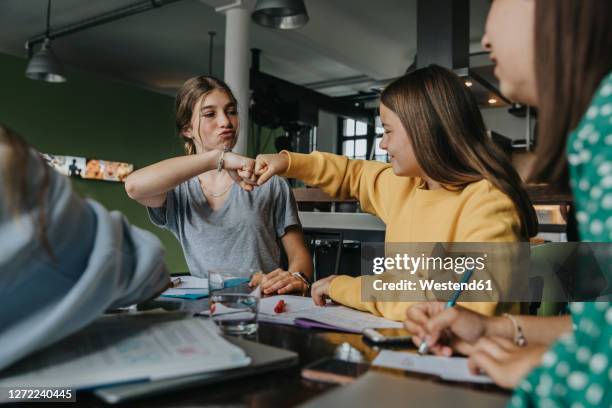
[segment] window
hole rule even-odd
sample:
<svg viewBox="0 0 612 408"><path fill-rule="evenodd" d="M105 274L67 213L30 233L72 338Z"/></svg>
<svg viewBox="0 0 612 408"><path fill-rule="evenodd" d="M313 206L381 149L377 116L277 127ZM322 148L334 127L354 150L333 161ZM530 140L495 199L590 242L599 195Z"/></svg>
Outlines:
<svg viewBox="0 0 612 408"><path fill-rule="evenodd" d="M341 127L342 131L341 139L342 143L342 154L347 156L352 159L367 159L368 145L368 128L367 123L360 121L356 121L352 119L342 119L343 123Z"/></svg>
<svg viewBox="0 0 612 408"><path fill-rule="evenodd" d="M375 119L375 131L376 137L374 140L375 146L375 152L374 159L378 161L384 162L388 162L388 152L380 148L380 142L382 141L382 137L384 133L384 129L381 121L380 116L377 115Z"/></svg>

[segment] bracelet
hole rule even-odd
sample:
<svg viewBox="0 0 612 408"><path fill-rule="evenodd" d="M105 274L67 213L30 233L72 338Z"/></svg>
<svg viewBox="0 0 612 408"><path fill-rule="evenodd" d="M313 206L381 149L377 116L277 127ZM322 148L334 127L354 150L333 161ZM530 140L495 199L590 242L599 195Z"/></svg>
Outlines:
<svg viewBox="0 0 612 408"><path fill-rule="evenodd" d="M224 147L217 164L217 171L220 172L223 170L224 164L224 155L226 152L230 152L232 150L228 147Z"/></svg>
<svg viewBox="0 0 612 408"><path fill-rule="evenodd" d="M220 172L223 170L224 164L224 155L226 151L226 149L224 149L221 154L217 163L217 171Z"/></svg>
<svg viewBox="0 0 612 408"><path fill-rule="evenodd" d="M292 276L297 278L302 281L305 285L305 290L304 288L303 294L306 295L310 287L310 284L308 280L305 275L301 272L294 272L290 274L292 275Z"/></svg>
<svg viewBox="0 0 612 408"><path fill-rule="evenodd" d="M504 312L503 317L508 318L511 322L513 326L514 330L514 343L519 347L523 347L527 345L527 340L525 336L522 328L517 318L514 316Z"/></svg>

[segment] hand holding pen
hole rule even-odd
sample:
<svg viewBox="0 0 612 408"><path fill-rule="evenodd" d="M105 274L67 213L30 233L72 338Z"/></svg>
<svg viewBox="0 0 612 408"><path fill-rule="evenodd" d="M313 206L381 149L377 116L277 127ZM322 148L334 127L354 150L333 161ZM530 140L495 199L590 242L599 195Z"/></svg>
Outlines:
<svg viewBox="0 0 612 408"><path fill-rule="evenodd" d="M438 355L452 355L453 348L460 352L467 351L472 340L476 340L483 334L485 325L483 316L460 307L454 307L462 292L461 290L456 290L448 302L426 302L413 305L407 312L407 319L404 323L405 328L413 333L413 341L419 348L419 354L424 354L430 351ZM468 270L461 279L461 283L468 283L474 270Z"/></svg>

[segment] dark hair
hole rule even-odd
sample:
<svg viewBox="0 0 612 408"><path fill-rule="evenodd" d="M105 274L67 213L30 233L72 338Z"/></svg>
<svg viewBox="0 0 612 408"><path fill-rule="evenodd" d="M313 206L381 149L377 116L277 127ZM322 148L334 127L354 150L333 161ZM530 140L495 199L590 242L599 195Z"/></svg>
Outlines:
<svg viewBox="0 0 612 408"><path fill-rule="evenodd" d="M568 190L568 171L565 151L568 134L577 127L602 79L612 68L612 0L555 0L555 1L535 1L535 68L537 85L539 125L538 142L536 149L537 158L529 178L534 181L545 181L557 184L563 189Z"/></svg>
<svg viewBox="0 0 612 408"><path fill-rule="evenodd" d="M487 135L485 126L475 99L467 87L453 72L439 66L431 65L408 74L391 83L381 94L381 103L398 115L410 139L418 164L428 176L448 189L461 189L471 183L486 179L510 198L516 206L521 222L521 236L525 240L537 233L537 219L531 202L522 185L521 179L504 154L500 152Z"/></svg>
<svg viewBox="0 0 612 408"><path fill-rule="evenodd" d="M228 85L223 81L214 77L208 76L198 76L189 79L182 85L177 94L175 104L175 116L176 126L179 136L183 139L185 152L189 155L196 153L195 145L193 140L183 135L183 131L190 125L195 106L202 96L206 95L216 89L225 92L233 103L238 107L237 101Z"/></svg>
<svg viewBox="0 0 612 408"><path fill-rule="evenodd" d="M38 155L36 159L41 161L43 171L42 178L36 188L37 196L29 196L28 187L28 167L31 156L30 151L31 147L19 136L9 128L0 123L0 145L4 145L8 150L0 162L0 171L4 176L4 196L2 200L8 213L15 217L29 213L32 218L32 222L37 228L37 235L42 245L52 260L56 260L47 237L46 211L50 177L49 168L42 157ZM38 206L38 213L36 217L33 210Z"/></svg>

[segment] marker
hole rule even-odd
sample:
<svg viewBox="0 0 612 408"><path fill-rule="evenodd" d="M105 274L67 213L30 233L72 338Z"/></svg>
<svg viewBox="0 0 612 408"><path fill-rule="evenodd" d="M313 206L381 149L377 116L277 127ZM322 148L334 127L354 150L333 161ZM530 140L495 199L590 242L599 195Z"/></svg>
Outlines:
<svg viewBox="0 0 612 408"><path fill-rule="evenodd" d="M281 299L281 300L278 301L274 308L274 312L278 314L284 312L285 306L285 301Z"/></svg>
<svg viewBox="0 0 612 408"><path fill-rule="evenodd" d="M445 309L447 309L455 306L456 303L462 292L461 285L454 293L451 298L446 304ZM426 341L423 338L418 350L418 354L423 355L427 353L429 349ZM473 269L468 269L465 273L460 282L460 284L467 283L471 277L473 273Z"/></svg>

